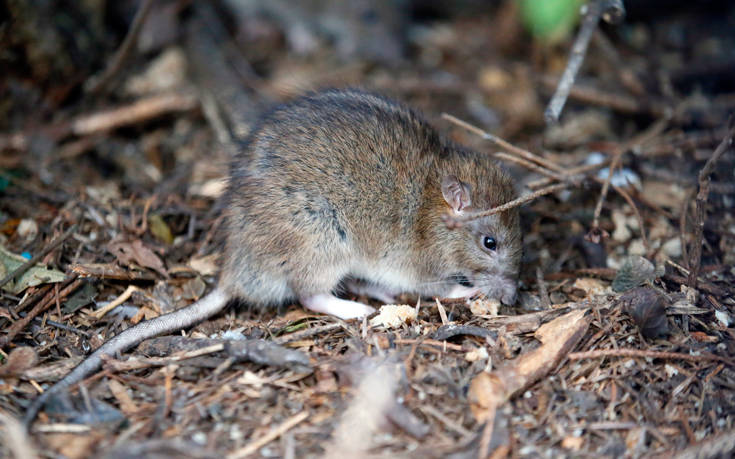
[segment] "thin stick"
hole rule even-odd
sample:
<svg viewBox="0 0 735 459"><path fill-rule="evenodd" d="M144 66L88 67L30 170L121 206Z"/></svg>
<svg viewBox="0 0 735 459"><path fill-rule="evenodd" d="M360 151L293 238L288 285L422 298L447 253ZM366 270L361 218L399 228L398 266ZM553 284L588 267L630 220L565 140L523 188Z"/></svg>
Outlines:
<svg viewBox="0 0 735 459"><path fill-rule="evenodd" d="M137 39L154 2L154 0L145 0L140 5L135 15L129 30L120 47L113 58L111 63L105 70L101 76L92 79L88 84L88 92L95 95L104 91L129 57L133 49L133 46L137 43Z"/></svg>
<svg viewBox="0 0 735 459"><path fill-rule="evenodd" d="M698 176L699 188L696 199L695 215L696 219L695 226L695 234L692 243L691 257L689 263L690 273L687 280L687 285L691 288L696 288L700 268L703 238L703 232L705 216L705 211L709 190L710 180L709 175L713 172L715 164L725 152L733 146L733 137L735 137L735 121L732 117L730 120L730 130L700 171Z"/></svg>
<svg viewBox="0 0 735 459"><path fill-rule="evenodd" d="M272 429L265 435L247 445L246 446L231 453L226 456L227 459L236 459L246 457L254 453L259 449L282 435L306 419L309 415L308 411L303 411L289 418L278 426Z"/></svg>
<svg viewBox="0 0 735 459"><path fill-rule="evenodd" d="M610 160L606 158L603 162L596 164L587 164L569 169L567 172L568 175L573 177L574 176L581 175L587 172L599 170L609 166ZM542 178L526 184L529 189L537 189L551 184L553 180L549 178Z"/></svg>
<svg viewBox="0 0 735 459"><path fill-rule="evenodd" d="M45 248L40 252L24 263L12 272L0 280L0 288L12 280L26 272L26 271L37 263L48 254L64 242L76 230L77 226L75 223L60 236L54 240Z"/></svg>
<svg viewBox="0 0 735 459"><path fill-rule="evenodd" d="M585 56L589 42L598 24L600 18L604 13L606 21L617 21L623 18L624 11L621 0L590 0L586 6L587 10L582 22L579 32L572 47L567 66L560 80L556 90L545 111L546 122L550 124L558 121L560 115Z"/></svg>
<svg viewBox="0 0 735 459"><path fill-rule="evenodd" d="M686 360L698 362L701 361L718 361L735 367L735 360L712 354L693 355L689 354L672 352L632 349L603 349L594 351L576 352L571 353L567 356L570 360L591 359L606 357L624 357L647 358L657 358L673 360Z"/></svg>
<svg viewBox="0 0 735 459"><path fill-rule="evenodd" d="M687 268L689 265L689 257L687 245L686 230L686 226L689 203L692 197L693 197L694 191L690 190L685 197L682 203L681 213L680 215L679 224L680 236L679 234L681 249L682 247L682 258Z"/></svg>
<svg viewBox="0 0 735 459"><path fill-rule="evenodd" d="M525 150L513 145L508 142L469 123L447 113L443 113L442 117L447 120L476 134L482 138L490 141L514 154L533 162L537 163L546 168L563 174L565 172L563 168L551 161L545 159L534 154L527 150Z"/></svg>
<svg viewBox="0 0 735 459"><path fill-rule="evenodd" d="M279 336L279 337L274 340L276 343L283 344L304 339L308 337L338 329L344 327L344 323L333 323L330 324L314 327L304 330Z"/></svg>
<svg viewBox="0 0 735 459"><path fill-rule="evenodd" d="M123 293L114 300L109 303L105 306L89 314L97 319L101 318L113 309L122 304L126 301L131 297L133 293L139 290L135 285L129 285Z"/></svg>
<svg viewBox="0 0 735 459"><path fill-rule="evenodd" d="M172 112L187 111L191 110L197 106L198 100L194 94L186 92L174 92L155 95L140 99L128 105L80 117L72 121L70 125L69 133L79 136L89 135L144 121Z"/></svg>
<svg viewBox="0 0 735 459"><path fill-rule="evenodd" d="M595 209L594 214L591 232L599 232L599 220L602 208L604 202L613 176L615 171L619 165L623 154L625 150L623 149L618 149L615 153L608 170L608 175L604 183Z"/></svg>
<svg viewBox="0 0 735 459"><path fill-rule="evenodd" d="M647 253L651 252L650 251L650 246L647 239L643 220L641 215L631 196L623 189L615 185L612 185L613 189L621 196L622 196L631 207L638 222L640 231L641 239L644 247Z"/></svg>
<svg viewBox="0 0 735 459"><path fill-rule="evenodd" d="M531 171L536 172L549 178L555 180L562 182L567 181L567 177L550 170L524 159L502 152L498 152L494 154L495 157L519 164L520 165Z"/></svg>
<svg viewBox="0 0 735 459"><path fill-rule="evenodd" d="M569 183L558 183L536 191L528 195L521 197L497 207L484 211L473 212L460 215L454 215L446 214L441 217L448 228L458 228L465 222L492 215L497 213L502 212L531 201L541 196L565 189L572 185Z"/></svg>
<svg viewBox="0 0 735 459"><path fill-rule="evenodd" d="M166 366L194 358L222 351L225 349L224 343L219 343L189 351L178 352L170 356L164 357L147 357L143 358L137 357L130 358L124 361L109 359L104 364L105 369L116 371L126 371L151 367L154 366Z"/></svg>

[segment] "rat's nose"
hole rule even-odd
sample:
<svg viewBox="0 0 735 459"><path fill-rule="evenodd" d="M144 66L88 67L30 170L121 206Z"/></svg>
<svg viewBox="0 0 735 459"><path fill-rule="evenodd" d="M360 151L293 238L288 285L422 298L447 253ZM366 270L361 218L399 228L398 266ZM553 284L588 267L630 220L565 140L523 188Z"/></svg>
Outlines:
<svg viewBox="0 0 735 459"><path fill-rule="evenodd" d="M502 303L510 306L516 303L517 297L517 284L515 279L509 278L503 278L502 289L502 295L500 299Z"/></svg>
<svg viewBox="0 0 735 459"><path fill-rule="evenodd" d="M496 275L489 278L489 288L485 292L488 297L496 299L507 305L512 305L516 302L517 296L517 283L515 278L502 275Z"/></svg>
<svg viewBox="0 0 735 459"><path fill-rule="evenodd" d="M511 306L516 303L517 298L517 294L516 289L514 286L513 288L509 290L504 293L501 299L501 302L506 305Z"/></svg>

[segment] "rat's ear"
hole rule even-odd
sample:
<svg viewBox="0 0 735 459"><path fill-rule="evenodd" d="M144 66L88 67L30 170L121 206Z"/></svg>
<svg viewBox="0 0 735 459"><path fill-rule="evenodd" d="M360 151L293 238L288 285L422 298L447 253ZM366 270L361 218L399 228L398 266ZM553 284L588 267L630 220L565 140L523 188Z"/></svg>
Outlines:
<svg viewBox="0 0 735 459"><path fill-rule="evenodd" d="M471 196L470 198L471 186L461 181L455 175L448 175L442 178L441 188L443 196L445 200L456 214L471 205Z"/></svg>

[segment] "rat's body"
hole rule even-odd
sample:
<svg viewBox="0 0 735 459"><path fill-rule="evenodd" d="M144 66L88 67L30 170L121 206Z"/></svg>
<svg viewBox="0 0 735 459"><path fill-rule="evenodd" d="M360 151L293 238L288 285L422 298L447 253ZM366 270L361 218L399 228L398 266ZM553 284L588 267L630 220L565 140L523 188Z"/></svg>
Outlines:
<svg viewBox="0 0 735 459"><path fill-rule="evenodd" d="M374 310L369 306L333 296L336 291L349 286L385 300L398 293L409 292L424 296L461 297L483 293L509 304L514 302L522 239L516 211L511 211L473 221L458 229L448 229L441 219L442 214L495 207L514 198L512 180L486 155L475 153L446 141L416 113L402 105L379 96L355 90L332 90L304 97L277 108L263 117L233 163L228 194L224 264L217 289L186 308L134 326L107 342L36 401L25 414L28 423L49 396L83 379L100 366L102 354L114 355L156 335L180 330L213 316L235 298L259 307L297 300L307 308L345 318L363 317Z"/></svg>

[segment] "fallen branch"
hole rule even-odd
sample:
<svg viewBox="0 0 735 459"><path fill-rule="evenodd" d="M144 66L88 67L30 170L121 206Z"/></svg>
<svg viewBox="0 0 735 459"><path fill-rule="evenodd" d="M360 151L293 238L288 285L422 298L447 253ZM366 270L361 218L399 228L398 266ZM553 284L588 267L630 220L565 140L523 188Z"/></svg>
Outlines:
<svg viewBox="0 0 735 459"><path fill-rule="evenodd" d="M710 180L709 175L713 172L715 165L722 155L733 146L733 139L735 136L735 120L731 117L729 131L700 171L698 176L699 188L696 199L695 216L695 229L694 240L692 241L691 256L689 263L690 272L687 281L687 285L691 288L696 288L700 267L702 251L704 222L706 212L705 212L709 191Z"/></svg>
<svg viewBox="0 0 735 459"><path fill-rule="evenodd" d="M552 123L557 121L584 59L589 42L601 17L610 22L618 22L623 18L625 11L621 0L590 0L586 6L586 12L579 31L571 50L571 54L564 72L559 82L555 93L549 103L545 113L546 123Z"/></svg>

